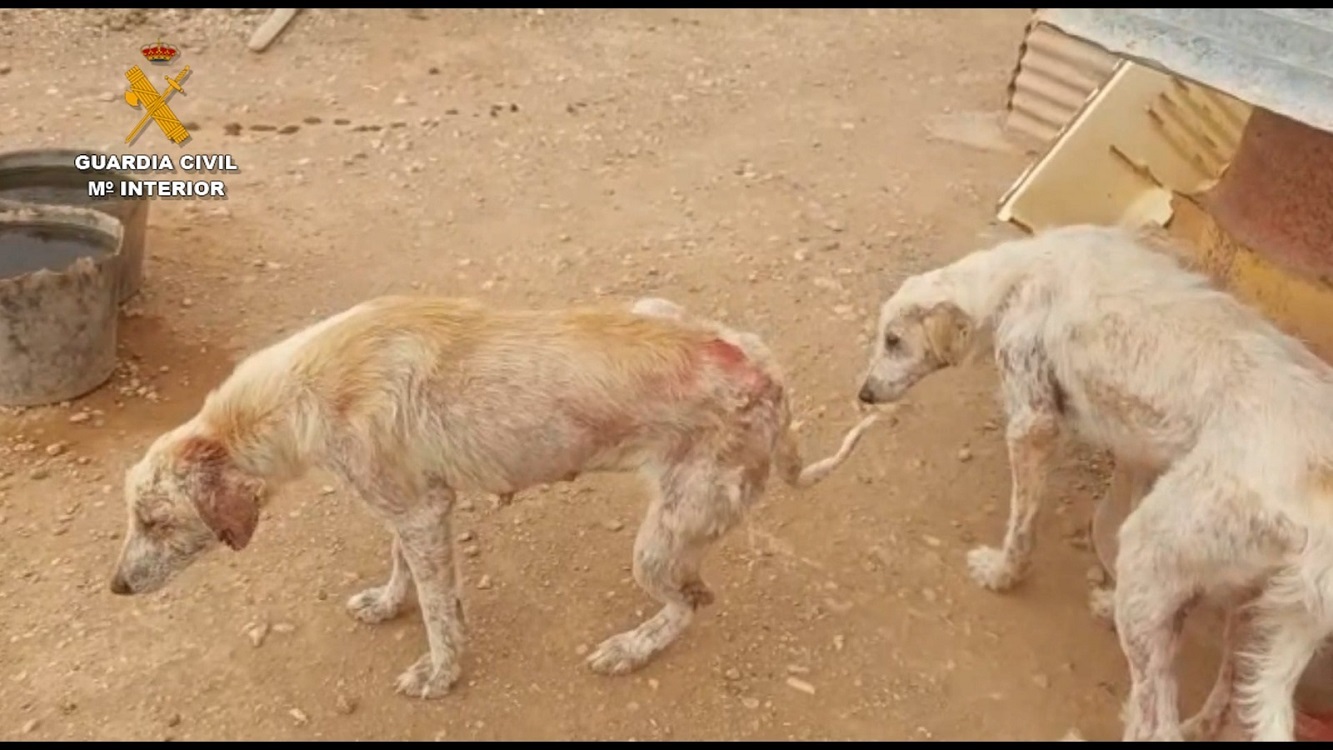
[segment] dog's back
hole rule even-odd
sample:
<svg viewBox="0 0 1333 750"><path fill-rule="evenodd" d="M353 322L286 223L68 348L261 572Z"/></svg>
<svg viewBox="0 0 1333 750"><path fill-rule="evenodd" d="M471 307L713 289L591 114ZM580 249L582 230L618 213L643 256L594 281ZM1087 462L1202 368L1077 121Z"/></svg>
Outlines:
<svg viewBox="0 0 1333 750"><path fill-rule="evenodd" d="M369 301L255 355L210 399L255 413L298 400L297 419L327 427L308 436L305 452L337 459L340 441L374 434L380 443L344 453L393 452L395 464L414 474L437 474L456 489L504 493L585 471L631 469L678 445L684 451L726 429L744 429L749 409L756 423L783 423L786 402L782 386L740 348L703 326L612 310L578 309L557 312L495 311L467 301L441 298L387 297Z"/></svg>
<svg viewBox="0 0 1333 750"><path fill-rule="evenodd" d="M1049 249L1044 262L1034 265L1026 282L1046 304L1040 323L1056 379L1065 391L1073 419L1089 438L1131 454L1148 449L1143 436L1150 436L1160 455L1137 456L1158 464L1190 448L1207 428L1233 436L1238 460L1259 460L1268 472L1276 465L1323 455L1333 460L1333 435L1328 416L1333 413L1333 371L1295 339L1284 334L1257 313L1126 230L1097 227L1069 227L1022 240ZM1290 435L1282 446L1245 445L1245 434Z"/></svg>

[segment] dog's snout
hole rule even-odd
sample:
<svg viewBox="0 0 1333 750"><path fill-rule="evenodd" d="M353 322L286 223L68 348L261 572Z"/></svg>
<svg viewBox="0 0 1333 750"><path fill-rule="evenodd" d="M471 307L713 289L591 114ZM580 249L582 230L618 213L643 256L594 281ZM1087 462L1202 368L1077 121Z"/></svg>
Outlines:
<svg viewBox="0 0 1333 750"><path fill-rule="evenodd" d="M128 595L133 593L129 585L118 572L111 580L109 586L111 592L116 595Z"/></svg>
<svg viewBox="0 0 1333 750"><path fill-rule="evenodd" d="M858 394L858 400L865 404L872 404L876 403L876 398L874 393L868 383L862 385Z"/></svg>

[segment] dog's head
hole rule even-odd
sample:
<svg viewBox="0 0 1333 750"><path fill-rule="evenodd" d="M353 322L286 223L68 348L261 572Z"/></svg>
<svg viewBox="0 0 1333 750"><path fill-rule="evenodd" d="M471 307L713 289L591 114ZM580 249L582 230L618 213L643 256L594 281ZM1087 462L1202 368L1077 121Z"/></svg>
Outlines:
<svg viewBox="0 0 1333 750"><path fill-rule="evenodd" d="M247 545L257 525L263 482L239 469L222 442L214 438L177 431L160 437L139 462L127 471L125 485L128 525L124 544L110 584L111 592L122 595L146 593L159 590L174 576L220 542L238 551Z"/></svg>
<svg viewBox="0 0 1333 750"><path fill-rule="evenodd" d="M872 404L896 401L920 379L940 369L958 364L968 353L972 345L974 323L966 313L952 301L935 273L908 278L882 306L876 335L873 342L870 363L858 396L861 402Z"/></svg>

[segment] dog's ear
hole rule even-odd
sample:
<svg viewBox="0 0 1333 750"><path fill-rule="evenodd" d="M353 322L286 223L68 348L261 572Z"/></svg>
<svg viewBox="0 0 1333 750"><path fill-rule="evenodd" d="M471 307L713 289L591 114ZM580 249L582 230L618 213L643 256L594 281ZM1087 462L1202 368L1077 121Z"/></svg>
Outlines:
<svg viewBox="0 0 1333 750"><path fill-rule="evenodd" d="M649 297L637 300L630 309L634 314L678 320L683 320L686 316L686 311L682 306L662 298Z"/></svg>
<svg viewBox="0 0 1333 750"><path fill-rule="evenodd" d="M973 331L972 321L960 308L950 303L942 303L928 310L922 321L927 345L933 354L942 362L951 366L957 366L970 350Z"/></svg>
<svg viewBox="0 0 1333 750"><path fill-rule="evenodd" d="M240 550L247 546L256 529L259 516L259 504L265 488L262 481L241 471L231 458L225 445L215 439L195 436L188 439L179 447L177 468L179 472L189 477L188 488L198 514L219 540L234 550Z"/></svg>

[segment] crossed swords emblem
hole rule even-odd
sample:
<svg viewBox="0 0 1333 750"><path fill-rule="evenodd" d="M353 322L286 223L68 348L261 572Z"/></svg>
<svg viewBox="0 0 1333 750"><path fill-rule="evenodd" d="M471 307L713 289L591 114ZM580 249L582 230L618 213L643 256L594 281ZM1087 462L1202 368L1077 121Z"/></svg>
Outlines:
<svg viewBox="0 0 1333 750"><path fill-rule="evenodd" d="M129 69L125 74L131 85L124 95L126 103L132 107L145 109L144 115L125 140L126 144L132 143L151 118L156 123L169 140L180 145L189 137L189 133L168 105L167 100L176 92L185 93L181 85L190 72L190 67L186 66L174 77L164 76L168 85L165 95L160 94L137 65Z"/></svg>

